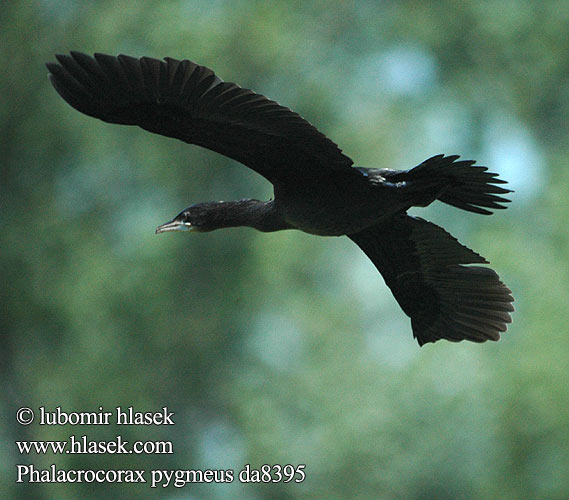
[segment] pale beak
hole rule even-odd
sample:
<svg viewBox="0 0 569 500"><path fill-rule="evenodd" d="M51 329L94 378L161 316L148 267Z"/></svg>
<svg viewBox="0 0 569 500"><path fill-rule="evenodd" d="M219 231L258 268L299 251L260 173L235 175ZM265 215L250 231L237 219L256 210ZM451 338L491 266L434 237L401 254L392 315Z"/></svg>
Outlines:
<svg viewBox="0 0 569 500"><path fill-rule="evenodd" d="M168 222L157 227L154 234L159 234L164 232L173 231L190 231L196 229L191 224L187 222L182 222L174 220Z"/></svg>

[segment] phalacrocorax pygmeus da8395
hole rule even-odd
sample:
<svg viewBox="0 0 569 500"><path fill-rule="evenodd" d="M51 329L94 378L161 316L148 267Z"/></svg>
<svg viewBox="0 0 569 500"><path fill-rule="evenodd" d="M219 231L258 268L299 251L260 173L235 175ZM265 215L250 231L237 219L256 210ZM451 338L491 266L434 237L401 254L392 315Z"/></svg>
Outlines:
<svg viewBox="0 0 569 500"><path fill-rule="evenodd" d="M491 214L490 209L502 209L508 200L500 196L511 191L500 186L506 182L473 161L458 160L458 156L437 155L408 170L354 168L352 161L338 147L298 114L255 92L221 80L209 69L187 60L142 58L96 54L92 57L76 52L56 56L58 63L48 63L49 77L57 92L73 107L83 113L110 123L137 125L146 130L210 149L244 164L269 180L274 186L274 201L247 200L198 203L187 208L170 221L156 228L157 233L182 230L204 232L226 227L249 226L264 232L292 229L323 236L347 236L361 248L381 273L403 310L411 319L413 332L420 345L439 340L484 342L497 339L511 321L513 295L492 269L468 264L489 264L484 258L461 244L441 227L405 212L412 206L426 206L437 200L470 212Z"/></svg>

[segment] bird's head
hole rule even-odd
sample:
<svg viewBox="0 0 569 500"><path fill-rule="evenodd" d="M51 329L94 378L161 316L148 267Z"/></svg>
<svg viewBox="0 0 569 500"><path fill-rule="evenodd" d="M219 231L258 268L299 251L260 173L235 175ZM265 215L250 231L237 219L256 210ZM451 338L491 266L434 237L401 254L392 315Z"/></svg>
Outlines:
<svg viewBox="0 0 569 500"><path fill-rule="evenodd" d="M170 221L163 224L157 227L155 233L157 234L170 231L186 231L207 232L215 229L219 226L215 223L217 218L216 216L219 212L221 202L205 202L193 205L185 209Z"/></svg>

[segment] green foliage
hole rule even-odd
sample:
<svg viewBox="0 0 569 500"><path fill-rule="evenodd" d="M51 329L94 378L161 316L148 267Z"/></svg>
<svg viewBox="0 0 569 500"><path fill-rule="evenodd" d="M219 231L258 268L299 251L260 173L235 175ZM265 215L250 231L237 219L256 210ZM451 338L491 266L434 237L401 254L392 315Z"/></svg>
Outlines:
<svg viewBox="0 0 569 500"><path fill-rule="evenodd" d="M146 1L57 2L7 2L2 8L0 134L2 210L2 399L1 497L10 498L81 498L462 499L562 499L569 490L567 338L569 180L567 131L569 66L566 37L569 8L565 1L374 2ZM264 234L237 228L204 235L153 235L153 228L195 201L249 197L270 198L270 186L252 172L220 156L136 129L107 125L72 111L50 87L43 63L70 49L135 55L186 57L214 68L221 77L251 87L300 112L342 146L360 165L408 168L434 153L462 154L498 170L505 164L514 189L512 208L491 218L465 215L445 206L426 212L466 244L487 256L517 298L513 325L497 345L439 343L419 349L411 337L411 327L366 257L348 239L318 238L294 232ZM15 463L74 469L241 469L244 464L306 464L306 480L299 484L191 484L181 489L122 484L15 484ZM167 405L175 414L173 427L18 426L13 415L20 406L92 411L120 406L155 412ZM172 440L174 455L19 455L13 441L62 439L86 433L91 439ZM506 155L512 136L522 150Z"/></svg>

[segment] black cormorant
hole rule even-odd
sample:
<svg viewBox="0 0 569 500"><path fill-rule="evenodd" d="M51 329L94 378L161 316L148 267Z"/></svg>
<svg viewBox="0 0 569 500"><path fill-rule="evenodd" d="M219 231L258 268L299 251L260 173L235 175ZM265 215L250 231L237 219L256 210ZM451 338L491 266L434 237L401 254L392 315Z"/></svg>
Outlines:
<svg viewBox="0 0 569 500"><path fill-rule="evenodd" d="M484 258L461 244L441 227L406 213L411 206L426 206L437 200L470 212L491 215L490 209L502 209L508 200L500 196L511 191L498 185L506 182L473 161L458 160L458 156L436 155L410 170L359 168L331 141L298 114L255 92L221 80L209 69L187 60L142 58L96 54L92 57L78 52L56 56L58 63L47 63L52 84L60 95L78 111L110 123L137 125L146 130L210 149L244 164L269 180L274 186L274 200L264 201L249 199L225 202L207 202L193 205L156 229L157 233L182 230L204 232L226 227L249 226L264 232L292 229L323 236L347 236L359 246L377 267L405 313L411 318L413 333L420 345L441 339L481 342L497 339L511 321L513 295L492 269L467 264L489 264Z"/></svg>

